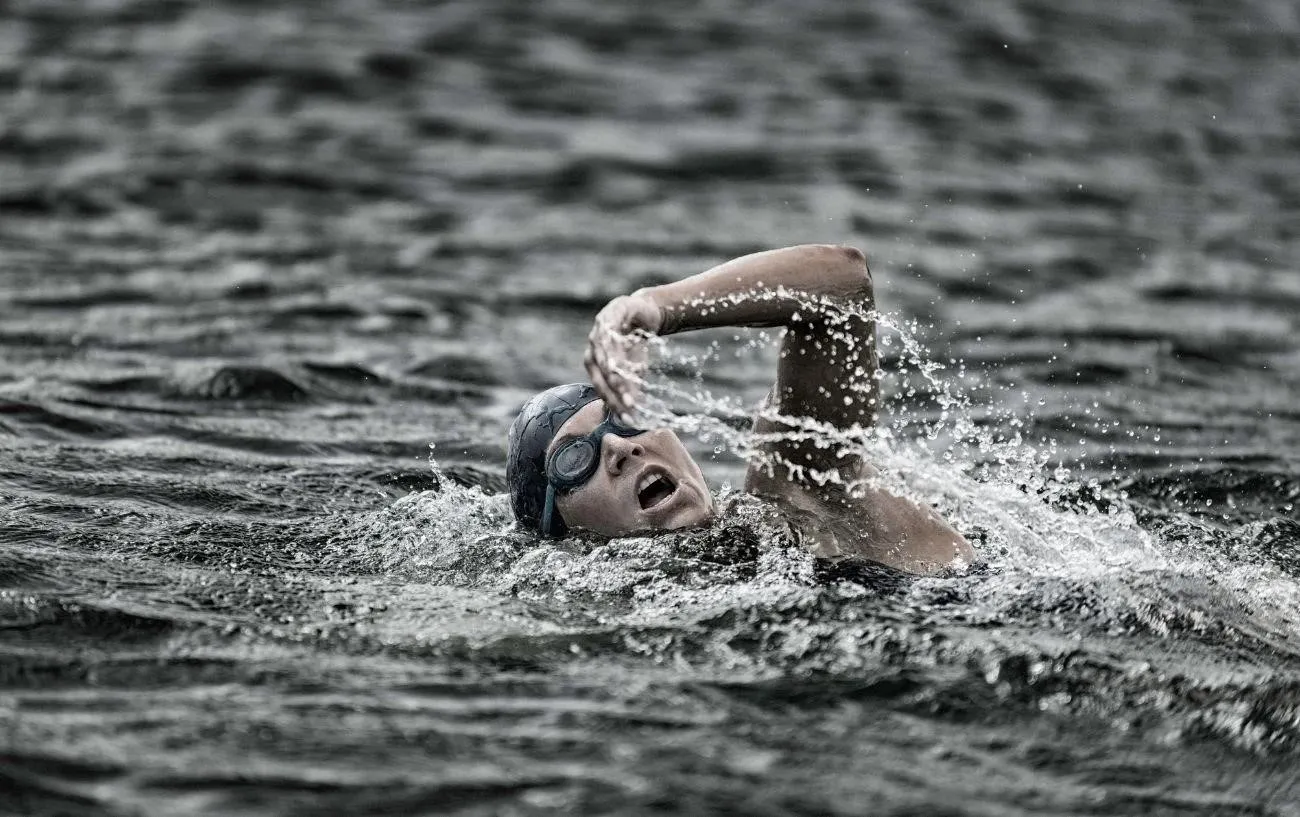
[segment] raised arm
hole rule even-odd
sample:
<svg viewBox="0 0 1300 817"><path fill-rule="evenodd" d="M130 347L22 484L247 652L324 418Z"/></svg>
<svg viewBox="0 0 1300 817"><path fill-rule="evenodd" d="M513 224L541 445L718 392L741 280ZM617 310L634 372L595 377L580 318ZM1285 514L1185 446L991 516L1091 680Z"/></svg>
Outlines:
<svg viewBox="0 0 1300 817"><path fill-rule="evenodd" d="M636 345L628 340L637 329L659 335L720 326L787 327L771 406L782 415L810 418L842 428L874 422L875 378L874 324L867 315L874 306L870 275L863 254L855 248L825 245L803 245L746 255L677 282L648 288L614 300L598 315L590 337L585 364L593 383L619 412L629 413L638 393L634 382L620 373L636 366Z"/></svg>
<svg viewBox="0 0 1300 817"><path fill-rule="evenodd" d="M971 546L928 505L888 492L871 479L877 472L863 457L861 445L828 444L818 425L851 432L868 428L876 421L878 388L873 285L863 254L852 247L805 245L752 254L729 261L700 274L615 299L601 311L591 333L585 362L590 378L608 404L626 416L633 409L638 393L635 379L622 373L639 369L645 348L636 340L637 330L659 335L718 326L785 327L775 384L755 422L763 457L750 463L745 488L786 503L790 508L827 521L813 550L823 556L859 555L920 573L975 558Z"/></svg>

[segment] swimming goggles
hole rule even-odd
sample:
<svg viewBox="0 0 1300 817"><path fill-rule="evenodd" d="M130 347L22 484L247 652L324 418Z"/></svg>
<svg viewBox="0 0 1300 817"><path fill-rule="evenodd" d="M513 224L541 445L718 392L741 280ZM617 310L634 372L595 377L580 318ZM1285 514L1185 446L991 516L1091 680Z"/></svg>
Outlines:
<svg viewBox="0 0 1300 817"><path fill-rule="evenodd" d="M607 410L603 421L588 434L568 439L561 444L547 457L546 466L547 489L541 522L541 530L544 535L551 535L557 492L572 490L586 483L597 470L600 460L601 442L605 434L610 433L626 438L642 434L646 431L621 423L612 411Z"/></svg>

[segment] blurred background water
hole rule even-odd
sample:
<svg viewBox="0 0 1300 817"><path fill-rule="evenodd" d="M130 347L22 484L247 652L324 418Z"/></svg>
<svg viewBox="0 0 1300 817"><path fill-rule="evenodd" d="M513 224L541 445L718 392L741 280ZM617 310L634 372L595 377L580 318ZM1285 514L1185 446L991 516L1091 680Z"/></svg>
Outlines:
<svg viewBox="0 0 1300 817"><path fill-rule="evenodd" d="M48 815L401 814L1300 815L1300 58L1300 13L1294 3L1263 0L1055 3L1042 0L667 2L14 0L0 3L0 813ZM866 250L890 325L884 349L894 442L885 463L976 541L987 563L966 577L916 579L821 564L786 545L742 497L714 530L653 539L541 542L512 530L501 490L505 426L533 390L576 379L590 319L607 298L760 248L825 240ZM674 339L666 377L752 406L771 382L771 346L760 337L716 333ZM716 488L737 482L743 464L708 436L690 441Z"/></svg>

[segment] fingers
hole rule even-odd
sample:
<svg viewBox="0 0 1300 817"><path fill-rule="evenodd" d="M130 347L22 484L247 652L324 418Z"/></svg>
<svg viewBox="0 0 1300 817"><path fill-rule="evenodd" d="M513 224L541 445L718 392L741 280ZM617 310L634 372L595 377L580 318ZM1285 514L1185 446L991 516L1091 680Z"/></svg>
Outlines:
<svg viewBox="0 0 1300 817"><path fill-rule="evenodd" d="M587 368L588 378L606 404L622 418L625 413L623 407L619 405L616 394L609 385L599 367L592 363L588 363Z"/></svg>
<svg viewBox="0 0 1300 817"><path fill-rule="evenodd" d="M640 389L635 382L610 369L604 369L592 361L587 367L588 377L600 396L617 416L624 422L631 423L633 418Z"/></svg>
<svg viewBox="0 0 1300 817"><path fill-rule="evenodd" d="M608 335L598 323L589 335L587 348L584 358L584 365L589 379L602 399L621 417L627 413L627 408L624 404L616 375L609 359L609 350Z"/></svg>
<svg viewBox="0 0 1300 817"><path fill-rule="evenodd" d="M588 343L584 358L584 366L590 380L602 398L621 419L630 422L640 391L640 377L644 369L646 358L643 337L638 337L641 329L632 300L625 297L613 300L598 316L588 337Z"/></svg>

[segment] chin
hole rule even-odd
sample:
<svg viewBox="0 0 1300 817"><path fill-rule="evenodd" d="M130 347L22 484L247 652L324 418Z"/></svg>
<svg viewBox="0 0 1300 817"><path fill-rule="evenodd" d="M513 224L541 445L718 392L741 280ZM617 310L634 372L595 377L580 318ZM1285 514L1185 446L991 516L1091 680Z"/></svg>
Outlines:
<svg viewBox="0 0 1300 817"><path fill-rule="evenodd" d="M716 513L711 502L706 505L693 505L683 508L670 519L665 529L672 530L705 527L711 523Z"/></svg>

